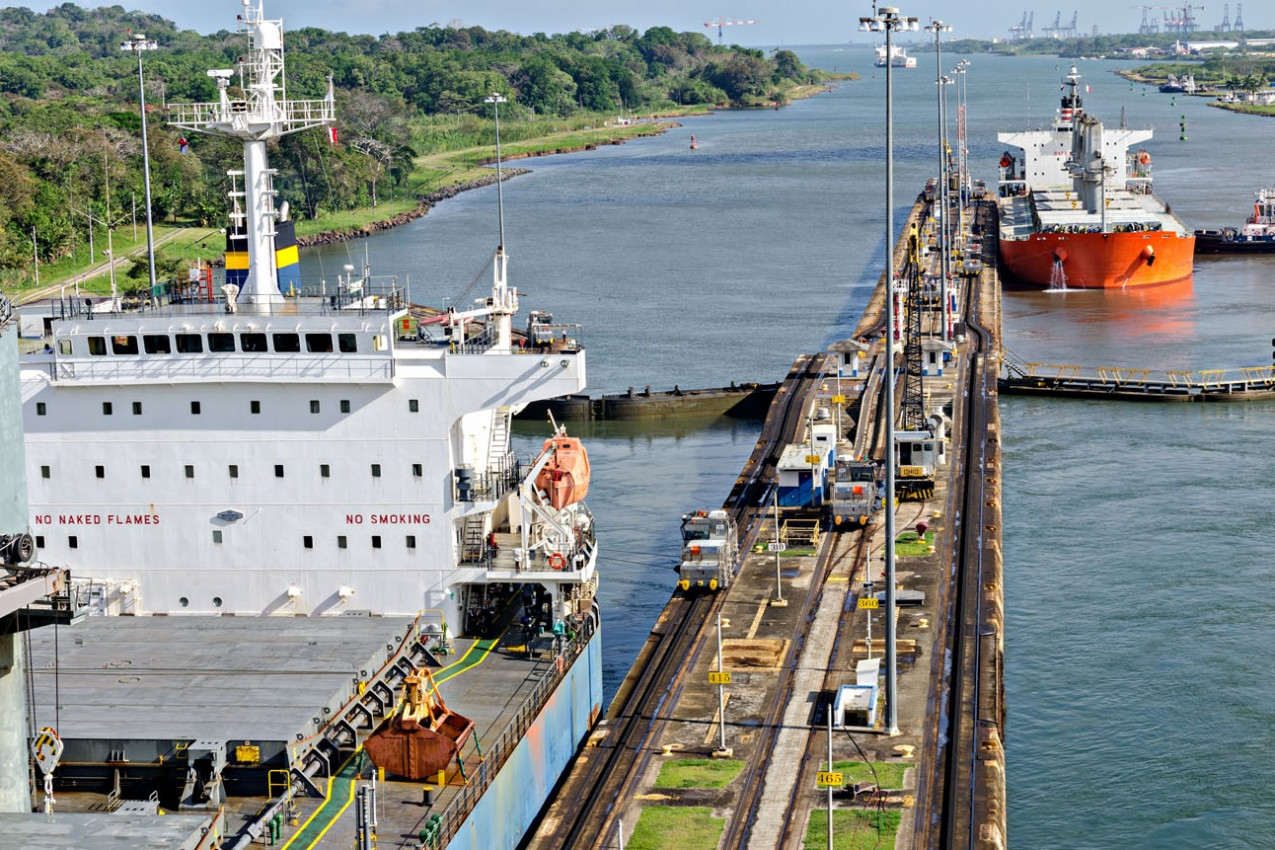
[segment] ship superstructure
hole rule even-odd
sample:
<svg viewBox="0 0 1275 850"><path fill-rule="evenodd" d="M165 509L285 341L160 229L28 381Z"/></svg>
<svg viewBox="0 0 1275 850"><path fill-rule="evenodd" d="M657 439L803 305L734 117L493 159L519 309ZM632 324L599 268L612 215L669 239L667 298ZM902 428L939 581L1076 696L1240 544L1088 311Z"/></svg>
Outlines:
<svg viewBox="0 0 1275 850"><path fill-rule="evenodd" d="M1083 110L1078 72L1073 65L1063 82L1061 104L1049 129L998 133L998 140L1019 150L1021 154L1003 153L1000 163L1000 254L1006 270L1021 282L1053 288L1115 288L1175 282L1191 277L1194 237L1152 192L1152 160L1147 150L1130 148L1152 138L1152 131L1107 127Z"/></svg>
<svg viewBox="0 0 1275 850"><path fill-rule="evenodd" d="M908 56L905 47L892 45L888 48L884 45L877 45L875 49L875 57L874 61L875 67L886 67L888 61L892 67L901 68L915 68L917 64L917 58Z"/></svg>
<svg viewBox="0 0 1275 850"><path fill-rule="evenodd" d="M284 81L282 21L265 19L261 5L241 0L250 47L235 70L214 70L219 101L173 106L173 122L184 129L242 140L245 169L232 175L235 224L246 235L249 268L241 286L213 287L212 298L155 304L143 312L104 312L73 301L54 304L47 350L24 358L21 380L33 533L44 561L70 566L95 615L131 615L115 630L95 626L92 647L62 652L116 652L199 677L202 662L233 694L196 708L148 678L141 662L128 662L138 681L156 690L154 715L134 725L147 703L140 686L116 727L77 703L69 671L60 681L68 756L87 768L80 782L108 782L115 750L102 741L134 738L133 773L160 783L166 760L189 759L199 793L176 782L181 807L216 809L245 784L260 795L265 785L230 780L237 766L284 773L288 805L304 790L318 792L373 719L395 707L394 691L415 666L448 665L447 652L460 652L466 663L438 680L448 702L475 719L483 772L472 778L461 759L438 790L443 808L431 827L467 837L452 846L513 847L600 708L601 692L596 538L584 497L588 475L565 495L541 487L543 473L580 460L584 449L556 430L536 459L519 459L510 449L510 418L525 404L583 390L586 358L577 336L534 347L514 343L517 292L508 283L504 244L493 254L491 291L469 310L449 310L442 322L450 333L440 340L398 336L410 309L397 278L353 275L281 294L275 269L276 207L265 142L282 134L332 124L332 90L321 100L288 100ZM236 699L227 670L269 670L282 664L274 689L301 706L278 711L247 762L239 757L251 733L255 690ZM186 659L185 636L231 635L224 654ZM494 666L513 665L508 691L486 694L461 674L483 663L485 688L501 681ZM337 677L310 646L345 646ZM337 690L309 708L307 687ZM305 676L307 663L319 664L304 687L282 669ZM465 786L453 802L446 792L453 779ZM284 811L281 796L270 803L270 815ZM247 659L269 645L269 661ZM345 847L350 829L331 833Z"/></svg>

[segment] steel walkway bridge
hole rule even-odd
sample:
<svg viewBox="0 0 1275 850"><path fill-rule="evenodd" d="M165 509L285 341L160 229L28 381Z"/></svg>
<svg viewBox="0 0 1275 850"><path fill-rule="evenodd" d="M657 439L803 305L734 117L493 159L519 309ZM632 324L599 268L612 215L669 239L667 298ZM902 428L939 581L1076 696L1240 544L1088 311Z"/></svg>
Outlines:
<svg viewBox="0 0 1275 850"><path fill-rule="evenodd" d="M1000 392L1006 394L1063 396L1099 399L1166 401L1247 401L1275 398L1275 366L1253 366L1228 369L1192 370L1158 370L1116 366L1088 366L1027 362L1006 351L998 384Z"/></svg>

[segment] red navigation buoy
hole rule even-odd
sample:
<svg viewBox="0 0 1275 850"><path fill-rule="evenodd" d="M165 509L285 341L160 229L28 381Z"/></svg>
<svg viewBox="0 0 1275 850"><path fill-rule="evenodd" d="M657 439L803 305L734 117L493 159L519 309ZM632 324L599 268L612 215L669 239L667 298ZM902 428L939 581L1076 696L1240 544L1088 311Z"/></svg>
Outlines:
<svg viewBox="0 0 1275 850"><path fill-rule="evenodd" d="M697 149L697 144L696 139L693 134L691 137L690 149L694 150Z"/></svg>

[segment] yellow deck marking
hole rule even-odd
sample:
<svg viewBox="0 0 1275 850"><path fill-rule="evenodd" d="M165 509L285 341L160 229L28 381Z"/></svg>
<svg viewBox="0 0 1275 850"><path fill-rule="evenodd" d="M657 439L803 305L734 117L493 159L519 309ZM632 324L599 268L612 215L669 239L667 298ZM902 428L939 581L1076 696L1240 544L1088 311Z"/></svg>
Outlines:
<svg viewBox="0 0 1275 850"><path fill-rule="evenodd" d="M760 602L757 611L745 638L747 640L753 639L759 627L760 623L769 604L768 600Z"/></svg>
<svg viewBox="0 0 1275 850"><path fill-rule="evenodd" d="M440 670L434 681L441 683L482 664L504 636L504 631L484 649L476 660L469 662L469 657L479 646L479 642L473 643L458 660ZM334 776L328 777L325 799L287 842L281 846L280 850L289 850L293 842L304 833L319 814L324 810L331 799L333 782L359 752L357 749L341 766ZM347 810L354 799L357 782L356 778L349 780L349 792L346 801L341 807L329 820L314 840L304 850L312 850ZM441 675L450 670L456 670L448 675Z"/></svg>
<svg viewBox="0 0 1275 850"><path fill-rule="evenodd" d="M354 799L357 782L357 778L349 780L349 792L346 801L314 840L306 848L306 850L312 850L322 839L328 831L341 817L348 808Z"/></svg>
<svg viewBox="0 0 1275 850"><path fill-rule="evenodd" d="M333 782L339 775L359 753L362 749L361 745L343 762L334 775L328 777L324 800L297 830L291 838L281 846L280 850L287 850L297 838L303 835L312 822L327 805L331 798ZM349 800L331 821L334 822L349 805ZM310 850L319 839L316 838L314 842L307 846L306 850ZM330 822L323 832L332 826ZM352 789L355 781L351 781ZM321 839L323 833L319 833Z"/></svg>
<svg viewBox="0 0 1275 850"><path fill-rule="evenodd" d="M715 711L709 726L708 732L704 741L705 745L711 744L718 736L717 728L720 721L721 715L721 711ZM730 693L725 693L723 705L728 704L730 697Z"/></svg>

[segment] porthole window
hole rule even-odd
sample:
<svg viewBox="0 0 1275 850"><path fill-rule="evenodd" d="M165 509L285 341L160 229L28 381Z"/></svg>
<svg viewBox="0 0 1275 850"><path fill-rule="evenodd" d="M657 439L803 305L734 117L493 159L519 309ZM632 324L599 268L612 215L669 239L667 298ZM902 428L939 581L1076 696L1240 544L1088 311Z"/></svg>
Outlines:
<svg viewBox="0 0 1275 850"><path fill-rule="evenodd" d="M202 335L195 333L180 333L175 336L176 348L179 353L202 353L203 349L203 344Z"/></svg>
<svg viewBox="0 0 1275 850"><path fill-rule="evenodd" d="M112 353L116 355L137 355L139 352L137 337L132 335L117 335L111 337L111 341Z"/></svg>
<svg viewBox="0 0 1275 850"><path fill-rule="evenodd" d="M328 333L306 333L305 338L307 352L314 353L331 353L333 350L332 334Z"/></svg>
<svg viewBox="0 0 1275 850"><path fill-rule="evenodd" d="M235 352L235 336L231 333L214 332L208 334L208 347L210 352L220 353Z"/></svg>
<svg viewBox="0 0 1275 850"><path fill-rule="evenodd" d="M300 344L299 335L295 333L274 333L272 337L274 351L277 353L298 353L300 350Z"/></svg>
<svg viewBox="0 0 1275 850"><path fill-rule="evenodd" d="M265 333L255 333L243 333L240 338L240 343L242 351L246 353L260 353L268 351L267 338Z"/></svg>
<svg viewBox="0 0 1275 850"><path fill-rule="evenodd" d="M149 334L143 336L143 345L144 349L147 354L170 354L172 350L171 340L167 335Z"/></svg>

